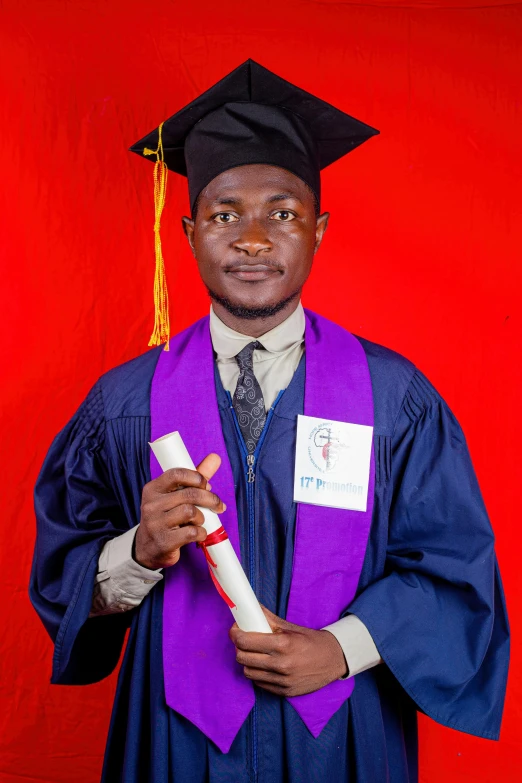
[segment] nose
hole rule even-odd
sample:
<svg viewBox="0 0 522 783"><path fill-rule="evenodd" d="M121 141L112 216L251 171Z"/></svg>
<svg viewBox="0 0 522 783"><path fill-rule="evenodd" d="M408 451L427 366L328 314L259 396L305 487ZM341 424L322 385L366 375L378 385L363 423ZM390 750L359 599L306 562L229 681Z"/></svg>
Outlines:
<svg viewBox="0 0 522 783"><path fill-rule="evenodd" d="M272 243L267 235L266 228L261 221L251 220L253 221L242 221L239 236L232 242L232 246L240 252L246 253L249 256L254 257L272 249Z"/></svg>

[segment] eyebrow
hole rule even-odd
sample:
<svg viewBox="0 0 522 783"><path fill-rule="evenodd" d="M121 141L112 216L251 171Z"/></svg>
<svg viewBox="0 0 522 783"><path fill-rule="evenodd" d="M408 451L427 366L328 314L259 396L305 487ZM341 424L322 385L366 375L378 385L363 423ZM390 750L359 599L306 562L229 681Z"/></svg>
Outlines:
<svg viewBox="0 0 522 783"><path fill-rule="evenodd" d="M291 193L282 193L274 195L267 199L267 203L272 203L285 200L291 199L296 200L303 204L302 200L295 194ZM216 199L211 202L211 205L238 205L242 203L240 199L231 197L227 198L222 198Z"/></svg>
<svg viewBox="0 0 522 783"><path fill-rule="evenodd" d="M303 203L299 197L295 194L291 193L284 193L278 194L273 196L268 199L268 203L272 203L272 202L291 199L299 201L301 204Z"/></svg>

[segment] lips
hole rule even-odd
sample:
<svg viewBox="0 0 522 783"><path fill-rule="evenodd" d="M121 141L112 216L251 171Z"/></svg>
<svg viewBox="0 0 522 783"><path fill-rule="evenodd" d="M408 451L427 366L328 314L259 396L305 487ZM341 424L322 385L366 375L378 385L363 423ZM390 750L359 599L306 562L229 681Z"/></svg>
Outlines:
<svg viewBox="0 0 522 783"><path fill-rule="evenodd" d="M262 264L250 265L245 264L226 270L226 273L240 280L249 281L255 281L268 279L275 274L280 274L279 270L271 266Z"/></svg>

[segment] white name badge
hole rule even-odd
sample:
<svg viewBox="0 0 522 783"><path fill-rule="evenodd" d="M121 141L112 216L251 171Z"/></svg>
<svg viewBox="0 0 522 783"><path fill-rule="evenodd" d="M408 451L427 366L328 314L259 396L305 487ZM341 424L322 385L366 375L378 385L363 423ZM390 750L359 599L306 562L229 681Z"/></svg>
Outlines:
<svg viewBox="0 0 522 783"><path fill-rule="evenodd" d="M334 421L298 415L294 489L294 501L324 506L362 511L366 511L367 505L373 427L365 425Z"/></svg>

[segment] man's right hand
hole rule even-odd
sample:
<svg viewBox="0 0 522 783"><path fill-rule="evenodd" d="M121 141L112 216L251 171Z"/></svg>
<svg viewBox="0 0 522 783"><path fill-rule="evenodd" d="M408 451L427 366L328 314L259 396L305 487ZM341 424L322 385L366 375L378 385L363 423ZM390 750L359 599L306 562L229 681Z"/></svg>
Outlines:
<svg viewBox="0 0 522 783"><path fill-rule="evenodd" d="M222 463L219 455L211 453L197 467L196 471L179 468L170 469L144 486L142 496L140 525L137 530L135 538L135 558L138 563L149 569L157 569L172 566L179 560L181 547L191 542L199 542L204 540L208 534L202 526L204 519L202 512L196 506L208 508L217 513L222 513L225 509L225 504L211 491L208 482Z"/></svg>

